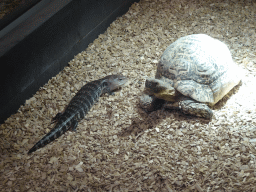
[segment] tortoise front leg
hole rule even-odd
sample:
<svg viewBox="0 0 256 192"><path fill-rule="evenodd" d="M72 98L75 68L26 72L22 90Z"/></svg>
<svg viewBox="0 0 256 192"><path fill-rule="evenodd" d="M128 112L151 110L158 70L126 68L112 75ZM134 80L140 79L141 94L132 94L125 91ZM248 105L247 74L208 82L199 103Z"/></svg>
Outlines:
<svg viewBox="0 0 256 192"><path fill-rule="evenodd" d="M143 110L148 113L154 111L159 110L157 109L161 109L165 102L164 100L156 98L156 97L145 94L143 94L140 98L140 105Z"/></svg>
<svg viewBox="0 0 256 192"><path fill-rule="evenodd" d="M197 102L197 101L191 99L187 99L185 100L181 100L179 103L179 107L183 113L192 115L205 118L206 119L211 119L213 115L213 113L212 111L206 104Z"/></svg>
<svg viewBox="0 0 256 192"><path fill-rule="evenodd" d="M187 114L195 116L200 117L207 119L211 119L213 115L213 113L211 109L205 104L204 103L200 103L190 98L184 97L182 97L178 102L170 103L171 102L166 103L164 107L167 109L175 109L179 108L184 114Z"/></svg>

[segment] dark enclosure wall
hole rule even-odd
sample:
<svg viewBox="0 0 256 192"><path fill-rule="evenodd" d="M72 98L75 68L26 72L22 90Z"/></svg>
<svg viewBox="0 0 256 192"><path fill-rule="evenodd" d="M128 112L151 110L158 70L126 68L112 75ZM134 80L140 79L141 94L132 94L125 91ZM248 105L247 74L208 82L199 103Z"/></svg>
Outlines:
<svg viewBox="0 0 256 192"><path fill-rule="evenodd" d="M0 124L12 114L16 112L20 105L24 104L25 100L29 98L52 77L62 70L74 56L85 49L99 34L103 33L110 24L119 16L127 12L131 4L136 0L45 0L39 2L23 14L0 31L0 62L1 66L0 73Z"/></svg>

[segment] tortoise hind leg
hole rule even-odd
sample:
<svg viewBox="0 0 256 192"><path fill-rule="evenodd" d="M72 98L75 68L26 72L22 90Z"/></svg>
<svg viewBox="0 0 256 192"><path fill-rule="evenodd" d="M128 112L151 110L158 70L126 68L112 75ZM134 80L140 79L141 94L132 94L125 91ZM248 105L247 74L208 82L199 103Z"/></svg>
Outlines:
<svg viewBox="0 0 256 192"><path fill-rule="evenodd" d="M197 101L188 98L179 101L179 107L180 109L183 113L192 115L205 118L206 119L211 119L213 115L213 113L212 111L206 104L197 102Z"/></svg>

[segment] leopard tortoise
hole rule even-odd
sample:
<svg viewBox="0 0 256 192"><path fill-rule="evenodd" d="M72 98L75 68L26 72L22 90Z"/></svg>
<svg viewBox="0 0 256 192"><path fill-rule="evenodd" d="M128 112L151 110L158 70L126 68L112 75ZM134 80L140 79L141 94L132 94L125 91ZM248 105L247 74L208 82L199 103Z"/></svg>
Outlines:
<svg viewBox="0 0 256 192"><path fill-rule="evenodd" d="M151 111L157 108L157 101L162 100L164 104L165 108L178 109L184 113L208 119L212 119L213 113L209 107L213 106L221 99L235 86L241 81L240 73L237 65L233 62L231 54L227 46L220 41L204 34L196 34L183 37L180 38L169 46L164 52L157 67L155 78L150 78L146 79L145 88L145 94L141 97L140 102L143 109L147 111Z"/></svg>

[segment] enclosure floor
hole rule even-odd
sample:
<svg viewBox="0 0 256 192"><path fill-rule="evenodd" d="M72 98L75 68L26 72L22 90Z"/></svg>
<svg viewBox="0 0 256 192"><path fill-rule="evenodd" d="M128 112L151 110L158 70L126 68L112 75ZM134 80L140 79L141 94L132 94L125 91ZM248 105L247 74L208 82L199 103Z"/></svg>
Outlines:
<svg viewBox="0 0 256 192"><path fill-rule="evenodd" d="M184 0L160 1L143 0L133 5L127 13L112 23L105 33L101 35L84 51L75 56L64 70L54 77L20 108L18 112L10 117L0 127L0 144L1 154L0 187L1 191L158 191L256 191L256 87L256 53L255 49L256 35L256 1L229 0L231 1ZM147 114L140 109L138 104L139 98L144 89L145 77L154 77L157 64L164 50L173 42L183 36L199 33L207 34L224 42L230 49L234 60L241 69L242 85L235 88L213 108L214 118L210 121L185 115L178 111L172 111L160 110ZM75 133L69 131L58 139L28 156L27 151L52 128L51 120L57 113L62 111L78 90L87 82L115 73L121 73L129 78L129 84L114 95L103 95L87 115L87 120L81 120Z"/></svg>

